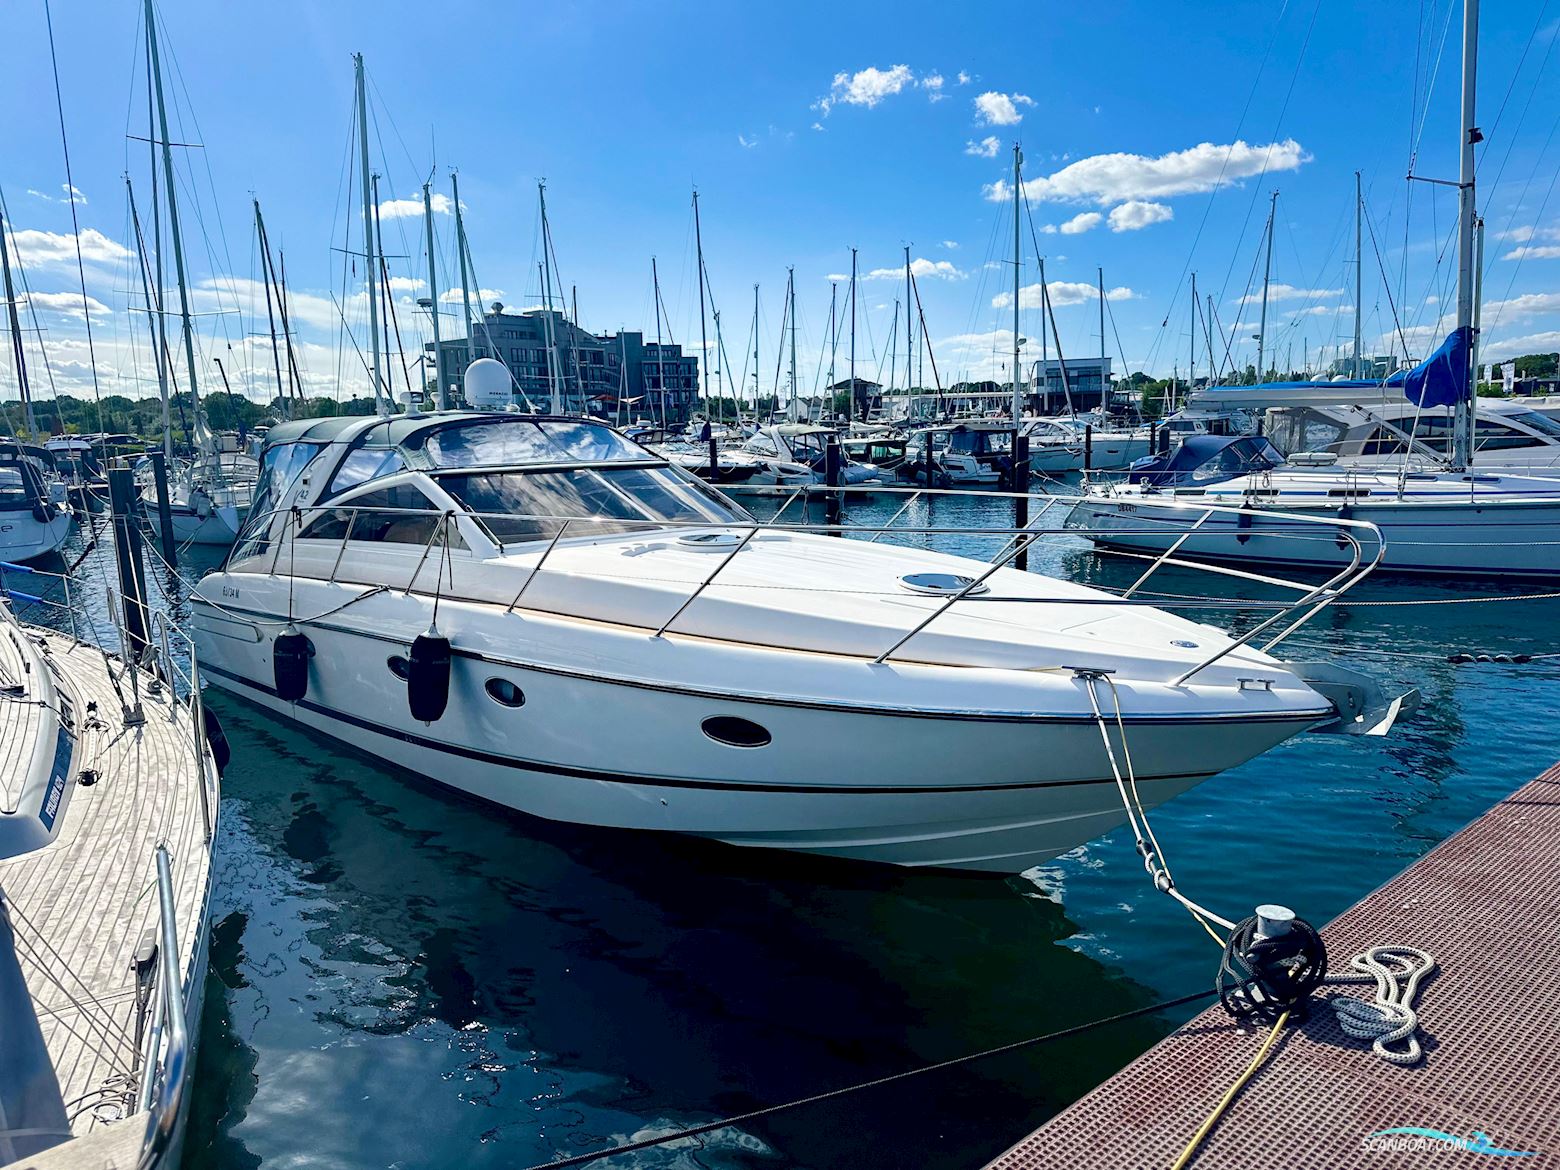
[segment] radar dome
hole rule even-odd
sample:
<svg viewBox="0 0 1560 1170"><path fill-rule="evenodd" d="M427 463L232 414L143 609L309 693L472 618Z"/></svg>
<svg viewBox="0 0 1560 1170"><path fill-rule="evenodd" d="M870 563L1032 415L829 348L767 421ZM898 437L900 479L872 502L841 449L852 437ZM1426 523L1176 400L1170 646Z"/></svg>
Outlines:
<svg viewBox="0 0 1560 1170"><path fill-rule="evenodd" d="M500 410L512 403L511 381L508 369L500 361L484 357L473 361L464 372L464 395L468 405L476 409Z"/></svg>

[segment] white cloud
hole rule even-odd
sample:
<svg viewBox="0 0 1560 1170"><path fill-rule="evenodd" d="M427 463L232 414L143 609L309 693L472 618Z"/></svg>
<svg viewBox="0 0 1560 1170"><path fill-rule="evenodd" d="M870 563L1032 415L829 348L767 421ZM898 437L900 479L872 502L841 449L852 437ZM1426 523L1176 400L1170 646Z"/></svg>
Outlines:
<svg viewBox="0 0 1560 1170"><path fill-rule="evenodd" d="M1560 259L1560 245L1523 245L1513 249L1502 256L1502 260L1549 259Z"/></svg>
<svg viewBox="0 0 1560 1170"><path fill-rule="evenodd" d="M420 192L412 198L383 200L379 205L378 212L381 219L392 219L424 216L424 208ZM431 195L430 205L433 213L447 215L453 213L453 203L447 195L435 192Z"/></svg>
<svg viewBox="0 0 1560 1170"><path fill-rule="evenodd" d="M1148 226L1173 219L1173 210L1167 205L1155 202L1136 200L1130 200L1115 207L1108 213L1110 231L1118 233L1139 230Z"/></svg>
<svg viewBox="0 0 1560 1170"><path fill-rule="evenodd" d="M1524 294L1508 300L1488 302L1482 307L1485 320L1497 320L1506 315L1525 317L1543 313L1560 311L1560 292Z"/></svg>
<svg viewBox="0 0 1560 1170"><path fill-rule="evenodd" d="M1331 316L1349 312L1347 306L1339 305L1315 305L1309 307L1290 311L1287 316L1291 317L1318 316Z"/></svg>
<svg viewBox="0 0 1560 1170"><path fill-rule="evenodd" d="M1095 302L1098 297L1098 287L1084 282L1050 281L1046 286L1052 308ZM1041 285L1037 282L1020 288L1020 308L1032 309L1041 307ZM1128 287L1120 286L1106 290L1107 301L1120 301L1138 299L1139 295ZM992 308L1002 309L1012 307L1012 293L1000 293L991 300Z"/></svg>
<svg viewBox="0 0 1560 1170"><path fill-rule="evenodd" d="M945 82L944 76L935 72L921 77L919 84L927 92L929 101L935 103L946 99L947 95L941 91Z"/></svg>
<svg viewBox="0 0 1560 1170"><path fill-rule="evenodd" d="M34 292L18 296L18 309L31 305L42 311L60 314L78 319L83 318L83 296L78 292ZM111 311L108 306L95 298L89 296L85 298L87 312L95 317L111 315Z"/></svg>
<svg viewBox="0 0 1560 1170"><path fill-rule="evenodd" d="M27 189L27 194L47 202L74 203L84 205L88 203L88 199L80 189L61 182L60 188L64 195L57 197L32 188Z"/></svg>
<svg viewBox="0 0 1560 1170"><path fill-rule="evenodd" d="M964 154L985 158L995 158L1001 146L998 138L994 136L988 136L978 142L974 140L967 140Z"/></svg>
<svg viewBox="0 0 1560 1170"><path fill-rule="evenodd" d="M751 138L743 134L739 133L737 137L740 146L744 148L750 149L754 147L759 143L756 137Z"/></svg>
<svg viewBox="0 0 1560 1170"><path fill-rule="evenodd" d="M911 261L911 272L918 279L931 279L962 280L968 275L946 259L934 261L924 258L916 258ZM903 280L905 273L904 266L878 268L859 275L860 280ZM829 280L849 280L848 274L843 276L831 274Z"/></svg>
<svg viewBox="0 0 1560 1170"><path fill-rule="evenodd" d="M1253 145L1239 140L1226 146L1207 143L1153 157L1119 152L1096 155L1077 160L1053 174L1028 180L1024 184L1025 195L1033 201L1078 202L1091 201L1103 206L1134 200L1153 199L1212 191L1263 173L1295 170L1311 158L1296 140L1290 139L1267 145ZM990 201L1003 202L1013 197L1010 185L1004 180L986 187L985 194Z"/></svg>
<svg viewBox="0 0 1560 1170"><path fill-rule="evenodd" d="M1269 285L1267 297L1269 302L1298 299L1306 299L1310 300L1341 297L1344 293L1344 289L1302 288L1283 283L1274 282ZM1260 304L1263 299L1262 293L1258 291L1243 296L1235 302L1240 305L1251 304Z"/></svg>
<svg viewBox="0 0 1560 1170"><path fill-rule="evenodd" d="M829 94L814 103L813 108L827 116L834 105L843 104L874 108L886 98L899 93L916 82L908 65L900 64L885 70L869 67L853 73L842 71L835 74Z"/></svg>
<svg viewBox="0 0 1560 1170"><path fill-rule="evenodd" d="M1499 340L1485 345L1481 343L1480 361L1498 361L1534 353L1549 353L1560 352L1560 330L1552 330L1518 337Z"/></svg>
<svg viewBox="0 0 1560 1170"><path fill-rule="evenodd" d="M410 292L415 292L426 288L426 281L422 279L396 276L392 275L389 280L390 290L395 293Z"/></svg>
<svg viewBox="0 0 1560 1170"><path fill-rule="evenodd" d="M480 311L484 310L495 301L502 301L505 295L504 290L483 288L471 290L470 297L474 317ZM439 297L440 304L462 305L462 290L457 286L444 291Z"/></svg>
<svg viewBox="0 0 1560 1170"><path fill-rule="evenodd" d="M10 233L10 243L14 253L22 264L36 266L56 264L74 264L76 260L76 236L71 233L57 233L33 229L22 229ZM81 257L85 263L115 264L134 257L135 253L95 229L88 228L80 232Z"/></svg>
<svg viewBox="0 0 1560 1170"><path fill-rule="evenodd" d="M1104 217L1099 212L1085 212L1077 215L1054 228L1062 234L1074 235L1083 233L1091 230L1099 225Z"/></svg>
<svg viewBox="0 0 1560 1170"><path fill-rule="evenodd" d="M811 124L811 128L815 131L824 131L824 126L819 122L815 121Z"/></svg>
<svg viewBox="0 0 1560 1170"><path fill-rule="evenodd" d="M1033 99L1023 94L1008 94L996 91L987 91L973 99L978 124L1002 126L1017 125L1023 116L1018 109L1020 105L1032 107L1036 104Z"/></svg>
<svg viewBox="0 0 1560 1170"><path fill-rule="evenodd" d="M957 250L960 246L958 242L953 240L944 240L940 242L942 247L949 250Z"/></svg>
<svg viewBox="0 0 1560 1170"><path fill-rule="evenodd" d="M962 86L970 83L972 79L970 74L964 70L960 70L957 75L957 84Z"/></svg>

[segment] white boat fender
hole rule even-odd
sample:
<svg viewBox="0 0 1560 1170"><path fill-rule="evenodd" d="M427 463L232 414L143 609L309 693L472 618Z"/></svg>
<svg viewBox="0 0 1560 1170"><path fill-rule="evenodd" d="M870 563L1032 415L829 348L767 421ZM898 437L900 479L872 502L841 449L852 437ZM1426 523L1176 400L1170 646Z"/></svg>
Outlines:
<svg viewBox="0 0 1560 1170"><path fill-rule="evenodd" d="M409 709L413 718L424 723L431 723L441 718L447 707L451 675L452 651L450 641L432 625L427 632L415 638L408 654L407 691Z"/></svg>
<svg viewBox="0 0 1560 1170"><path fill-rule="evenodd" d="M296 702L304 698L307 691L307 677L310 648L308 638L289 625L286 630L274 639L272 647L274 685L278 698L288 702Z"/></svg>

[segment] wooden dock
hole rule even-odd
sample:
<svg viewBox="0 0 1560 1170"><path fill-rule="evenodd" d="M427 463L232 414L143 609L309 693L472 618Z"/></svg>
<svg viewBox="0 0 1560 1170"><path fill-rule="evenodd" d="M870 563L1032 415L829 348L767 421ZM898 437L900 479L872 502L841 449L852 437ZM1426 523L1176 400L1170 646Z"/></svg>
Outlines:
<svg viewBox="0 0 1560 1170"><path fill-rule="evenodd" d="M1189 1164L1198 1170L1241 1170L1269 1164L1293 1170L1440 1165L1560 1166L1560 770L1560 765L1524 786L1323 929L1333 971L1368 946L1390 943L1418 946L1434 955L1440 968L1422 987L1417 1004L1426 1056L1415 1068L1390 1065L1341 1032L1329 1007L1315 1003L1308 1020L1285 1031L1256 1075L1231 1105ZM1169 1167L1256 1054L1269 1029L1238 1026L1219 1006L1204 1012L989 1164L988 1170ZM1410 1134L1372 1141L1373 1133L1400 1128L1431 1130L1478 1142L1483 1134L1492 1148L1458 1147ZM1366 988L1323 988L1368 998Z"/></svg>

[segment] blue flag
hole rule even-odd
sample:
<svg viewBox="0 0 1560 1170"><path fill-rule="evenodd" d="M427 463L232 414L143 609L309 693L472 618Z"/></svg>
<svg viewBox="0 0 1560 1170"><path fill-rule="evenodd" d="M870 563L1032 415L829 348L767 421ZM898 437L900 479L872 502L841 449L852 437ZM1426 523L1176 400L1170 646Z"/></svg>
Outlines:
<svg viewBox="0 0 1560 1170"><path fill-rule="evenodd" d="M1453 331L1433 353L1411 371L1395 373L1389 380L1389 384L1401 385L1407 399L1422 407L1452 406L1470 397L1472 388L1469 372L1471 329L1461 328Z"/></svg>

